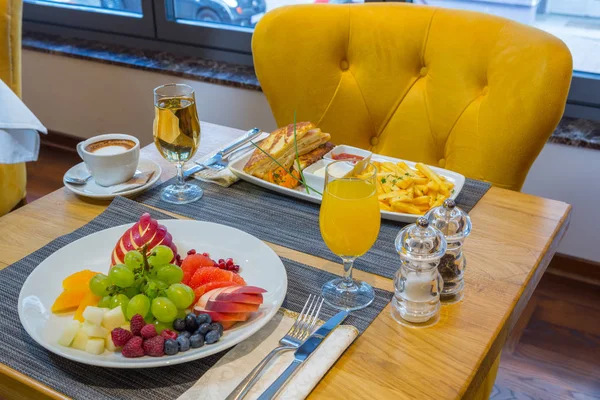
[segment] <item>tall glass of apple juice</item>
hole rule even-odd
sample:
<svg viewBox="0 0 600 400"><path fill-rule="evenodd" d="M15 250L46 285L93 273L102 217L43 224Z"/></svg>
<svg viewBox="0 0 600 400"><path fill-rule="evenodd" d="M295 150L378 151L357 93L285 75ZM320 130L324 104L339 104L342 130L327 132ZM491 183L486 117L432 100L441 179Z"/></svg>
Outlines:
<svg viewBox="0 0 600 400"><path fill-rule="evenodd" d="M352 278L352 270L355 259L366 253L372 246L378 237L381 219L376 189L376 168L369 163L359 175L348 176L351 169L348 161L337 161L328 165L326 169L325 186L320 212L320 231L325 243L332 252L341 257L344 267L344 276L325 283L322 288L322 296L329 305L338 309L355 310L368 306L374 299L374 289L366 283Z"/></svg>
<svg viewBox="0 0 600 400"><path fill-rule="evenodd" d="M168 84L154 88L154 101L155 115L153 127L154 142L158 150L164 158L175 165L177 169L177 178L176 183L165 188L161 194L162 200L176 204L186 204L197 200L202 197L203 191L198 185L184 182L183 167L186 161L192 158L200 144L200 125L196 108L195 93L191 86L183 84Z"/></svg>

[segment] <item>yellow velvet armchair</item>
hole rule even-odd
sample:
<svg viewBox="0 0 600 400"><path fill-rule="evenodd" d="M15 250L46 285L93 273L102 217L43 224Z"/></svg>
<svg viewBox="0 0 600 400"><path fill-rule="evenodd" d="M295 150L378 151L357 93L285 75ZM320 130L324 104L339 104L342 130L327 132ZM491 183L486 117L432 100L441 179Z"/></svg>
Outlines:
<svg viewBox="0 0 600 400"><path fill-rule="evenodd" d="M256 73L279 127L291 123L295 109L299 120L311 120L331 134L334 142L370 149L374 152L447 168L476 179L488 181L499 187L519 190L532 164L562 116L572 74L572 60L570 52L562 41L540 30L501 18L479 13L397 3L334 5L319 4L283 7L269 12L255 28L252 45Z"/></svg>
<svg viewBox="0 0 600 400"><path fill-rule="evenodd" d="M0 0L0 79L4 82L19 96L21 95L21 30L22 0ZM25 162L16 164L0 164L0 216L4 215L17 205L25 197L26 179L26 173Z"/></svg>

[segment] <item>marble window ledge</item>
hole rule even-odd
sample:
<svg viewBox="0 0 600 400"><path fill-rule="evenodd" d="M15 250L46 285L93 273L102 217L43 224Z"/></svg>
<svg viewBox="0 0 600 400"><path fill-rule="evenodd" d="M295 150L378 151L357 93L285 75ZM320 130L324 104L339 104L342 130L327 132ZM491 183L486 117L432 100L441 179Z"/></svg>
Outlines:
<svg viewBox="0 0 600 400"><path fill-rule="evenodd" d="M253 90L261 90L258 80L252 67L193 57L177 55L160 51L144 50L83 39L65 38L59 36L28 32L23 35L23 49L38 51L81 59L97 61L109 64L168 74L195 80ZM560 121L559 125L550 138L548 142L566 145L600 150L600 122L565 117Z"/></svg>

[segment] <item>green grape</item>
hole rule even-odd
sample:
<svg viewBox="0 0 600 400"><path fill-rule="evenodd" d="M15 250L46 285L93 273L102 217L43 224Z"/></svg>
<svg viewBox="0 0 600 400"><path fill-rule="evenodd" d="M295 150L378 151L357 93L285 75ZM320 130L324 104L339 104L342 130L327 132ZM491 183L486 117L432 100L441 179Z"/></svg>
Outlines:
<svg viewBox="0 0 600 400"><path fill-rule="evenodd" d="M124 265L120 264L111 268L109 272L109 277L111 282L117 286L121 288L127 288L133 285L135 278L133 272Z"/></svg>
<svg viewBox="0 0 600 400"><path fill-rule="evenodd" d="M183 272L180 267L173 264L169 264L160 268L157 272L157 279L165 282L169 284L179 283L183 278Z"/></svg>
<svg viewBox="0 0 600 400"><path fill-rule="evenodd" d="M111 296L104 296L100 301L98 304L98 307L103 308L110 308L110 305L112 298Z"/></svg>
<svg viewBox="0 0 600 400"><path fill-rule="evenodd" d="M150 280L155 283L157 288L160 290L166 290L169 286L169 284L161 280L157 279Z"/></svg>
<svg viewBox="0 0 600 400"><path fill-rule="evenodd" d="M124 260L125 265L131 270L133 271L136 269L140 268L143 264L143 256L139 251L133 250L134 251L130 251L125 255Z"/></svg>
<svg viewBox="0 0 600 400"><path fill-rule="evenodd" d="M103 297L109 295L109 288L111 284L109 277L103 274L97 274L91 279L89 283L89 287L93 294L97 296Z"/></svg>
<svg viewBox="0 0 600 400"><path fill-rule="evenodd" d="M152 253L151 257L152 257L154 266L163 265L168 263L172 260L174 256L173 252L169 246L160 245L153 248L151 253Z"/></svg>
<svg viewBox="0 0 600 400"><path fill-rule="evenodd" d="M126 313L128 304L130 300L129 299L125 294L118 294L114 296L113 296L110 303L110 308L112 309L121 306L124 316Z"/></svg>
<svg viewBox="0 0 600 400"><path fill-rule="evenodd" d="M193 291L188 291L187 289L191 289L186 285L179 283L173 284L166 290L166 296L173 302L178 309L184 309L190 306L193 302L195 296Z"/></svg>
<svg viewBox="0 0 600 400"><path fill-rule="evenodd" d="M143 316L148 315L150 308L150 299L143 294L139 294L130 299L126 309L127 309L126 316L129 321L135 314L139 314Z"/></svg>
<svg viewBox="0 0 600 400"><path fill-rule="evenodd" d="M158 297L152 300L151 311L153 315L158 321L166 323L172 322L176 318L177 314L177 309L175 305L172 301L165 297Z"/></svg>
<svg viewBox="0 0 600 400"><path fill-rule="evenodd" d="M187 309L178 309L176 318L185 319L185 318L189 312Z"/></svg>
<svg viewBox="0 0 600 400"><path fill-rule="evenodd" d="M128 288L127 288L122 292L129 298L131 298L140 293L139 287L136 286L136 282L134 282L134 285Z"/></svg>
<svg viewBox="0 0 600 400"><path fill-rule="evenodd" d="M172 329L172 324L168 323L164 323L157 320L156 320L152 323L155 325L156 331L159 335L160 335L163 330L168 329Z"/></svg>
<svg viewBox="0 0 600 400"><path fill-rule="evenodd" d="M151 311L149 311L147 315L144 318L145 323L148 324L152 324L156 321L155 320L154 316L153 316Z"/></svg>

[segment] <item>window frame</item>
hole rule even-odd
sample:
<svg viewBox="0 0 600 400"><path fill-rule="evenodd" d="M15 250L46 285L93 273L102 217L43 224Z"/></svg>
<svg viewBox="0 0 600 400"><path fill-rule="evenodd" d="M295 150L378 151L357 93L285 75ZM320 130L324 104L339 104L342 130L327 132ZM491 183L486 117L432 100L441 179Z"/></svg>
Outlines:
<svg viewBox="0 0 600 400"><path fill-rule="evenodd" d="M107 31L106 27L111 26L110 32L120 34L151 38L155 37L155 29L153 4L152 2L141 0L142 12L142 17L135 17L120 15L118 13L85 11L62 5L46 5L23 2L23 22L33 22L58 26L62 26L85 30L98 31Z"/></svg>

